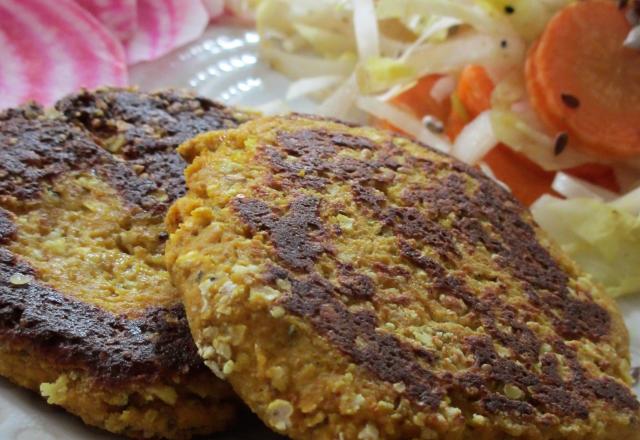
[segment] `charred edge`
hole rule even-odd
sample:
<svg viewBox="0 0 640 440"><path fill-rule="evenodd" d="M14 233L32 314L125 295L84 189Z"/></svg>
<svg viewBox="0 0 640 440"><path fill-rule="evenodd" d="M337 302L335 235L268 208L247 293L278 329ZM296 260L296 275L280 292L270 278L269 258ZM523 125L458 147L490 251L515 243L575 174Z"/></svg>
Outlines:
<svg viewBox="0 0 640 440"><path fill-rule="evenodd" d="M475 170L458 163L446 165L452 172L438 188L411 190L406 194L409 203L425 202L429 206L428 219L387 208L386 196L370 184L387 180L375 180L376 171L381 165L326 160L338 151L333 143L326 145L324 133L295 132L294 140L280 137L279 142L284 152L271 148L274 171L293 174L302 171L305 179L316 179L297 183L304 186L310 182L326 184L328 175L351 180L355 200L394 229L399 237L417 239L426 237L438 243L427 243L432 247L447 248L447 239L452 241L446 257L459 255L451 237L435 232L429 219L441 218L452 212L457 215L453 230L473 245L481 243L491 252L498 255L500 263L525 283L525 290L533 300L539 289L547 289L565 302L544 310L552 316L559 310L562 317L556 320L556 329L563 337L584 336L596 339L608 332L608 314L597 305L572 299L567 295L567 277L550 255L537 241L533 228L522 219L523 208L507 194ZM488 302L480 301L465 288L464 280L446 274L446 270L436 261L423 255L408 242L399 238L399 247L403 256L432 275L436 291L459 298L479 316L491 337L508 347L528 365L538 360L540 344L534 333L524 324L517 320L517 314L495 298ZM498 358L492 381L532 387L530 402L512 401L500 395L488 392L486 387L475 388L484 390L484 408L492 412L509 411L525 416L532 414L538 404L556 414L584 417L589 411L575 397L558 385L556 376L547 377L551 370L539 377L510 360ZM584 385L580 389L592 396L607 396L618 407L628 408L638 403L625 388L610 380L598 395L593 390L595 385ZM576 376L586 383L586 375L572 352L568 350L564 354ZM469 175L481 184L474 198L469 198L466 193L464 174ZM414 163L429 173L441 170L443 164L434 164L427 161L423 164ZM486 231L480 219L487 220L500 235L499 239L494 238ZM504 332L496 325L498 321L511 328L511 332ZM603 389L616 390L607 393ZM595 326L582 325L588 322ZM576 320L583 324L574 325Z"/></svg>
<svg viewBox="0 0 640 440"><path fill-rule="evenodd" d="M153 195L158 189L157 184L150 180L140 177L125 163L118 160L95 143L86 132L58 118L47 118L40 107L32 106L24 109L15 109L1 114L2 128L0 135L0 196L10 196L22 201L34 200L40 195L43 185L51 184L55 179L72 172L94 170L117 190L128 204L137 206L155 213L162 214L166 209L167 205L158 201Z"/></svg>
<svg viewBox="0 0 640 440"><path fill-rule="evenodd" d="M413 203L422 202L438 216L445 216L454 211L457 219L454 226L462 238L473 244L481 243L491 252L499 255L499 262L525 284L525 291L534 303L553 318L557 333L566 338L587 337L595 341L608 332L611 317L601 306L569 297L566 275L549 254L538 242L532 227L522 219L523 208L509 196L477 173L466 170L481 183L474 199L466 198L463 178L455 173L447 177L443 186L419 192L410 189L405 196ZM500 375L492 378L502 383L513 383L524 388L535 381L530 401L543 406L547 412L584 418L589 412L580 399L583 395L606 400L619 408L636 410L638 403L626 388L607 378L607 385L612 384L610 394L595 392L596 386L586 377L586 373L577 360L573 351L564 345L562 354L569 362L576 379L570 384L576 392L566 391L567 384L558 383L558 377L548 365L540 379L514 365L512 361L500 359L496 368ZM460 290L460 283L446 278L442 281L436 281L436 287L440 289L444 287L462 300L481 317L483 325L492 337L511 349L528 365L537 360L540 344L534 333L516 319L517 314L501 304L489 301L481 304L467 292ZM400 246L403 255L418 266L432 273L435 279L444 276L444 269L438 268L436 263L405 244ZM478 220L486 218L501 235L499 240L492 238ZM503 332L494 324L499 320L512 328L510 333ZM495 315L496 310L502 311L500 316ZM561 317L556 319L557 311ZM486 408L498 408L490 405Z"/></svg>
<svg viewBox="0 0 640 440"><path fill-rule="evenodd" d="M549 253L538 241L533 227L522 218L525 209L507 193L475 170L456 163L454 171L458 172L448 176L435 188L406 190L404 196L407 201L413 203L422 202L428 211L438 217L445 217L452 212L456 214L454 225L462 239L473 245L481 242L488 251L498 256L498 263L523 283L526 291L534 305L541 308L554 320L556 331L565 338L573 339L584 337L596 341L609 333L610 317L606 310L597 304L572 298L568 290L568 277ZM474 177L479 184L473 199L466 195L464 178L459 173L465 173ZM493 238L480 221L488 221L500 239Z"/></svg>
<svg viewBox="0 0 640 440"><path fill-rule="evenodd" d="M340 179L382 179L385 178L376 171L385 164L380 163L370 164L356 159L345 157L333 160L341 148L356 149L375 149L375 144L369 138L343 133L332 133L326 130L318 129L304 129L293 132L281 132L277 133L276 146L263 146L263 155L275 173L286 186L298 186L316 189L321 189L329 182L328 175L332 175Z"/></svg>
<svg viewBox="0 0 640 440"><path fill-rule="evenodd" d="M200 133L213 130L235 127L241 123L227 108L206 98L202 98L169 90L150 94L120 89L105 89L93 92L85 91L60 100L55 106L68 120L81 126L102 140L108 139L115 135L122 136L124 142L122 153L126 159L136 159L159 151L172 153L182 143Z"/></svg>
<svg viewBox="0 0 640 440"><path fill-rule="evenodd" d="M28 200L36 198L40 192L42 181L48 181L76 167L90 167L104 159L105 154L79 130L59 120L46 118L41 107L31 106L27 108L12 109L0 115L2 126L0 133L0 188L0 196L13 196L21 200Z"/></svg>
<svg viewBox="0 0 640 440"><path fill-rule="evenodd" d="M414 402L434 408L438 406L444 392L436 388L436 376L422 367L421 362L433 363L435 356L426 350L408 346L391 335L378 332L376 316L368 312L351 313L338 298L339 293L367 299L375 294L373 283L368 277L348 270L339 277L340 286L335 287L327 280L316 274L297 279L287 270L276 267L270 269L266 277L267 281L273 283L279 279L288 279L292 284L292 293L283 300L282 305L292 313L310 320L313 326L342 352L380 379L390 383L403 382L407 387L407 394ZM289 269L309 271L313 269L313 262L324 249L311 241L309 229L323 230L323 226L318 213L319 200L313 197L301 197L292 202L286 215L280 219L269 206L260 200L240 198L233 201L233 206L243 222L248 225L252 233L263 231L268 233L279 257Z"/></svg>
<svg viewBox="0 0 640 440"><path fill-rule="evenodd" d="M485 298L479 299L467 289L465 281L458 277L448 275L446 269L433 259L424 255L409 243L403 240L398 240L400 255L429 274L433 282L433 289L440 294L450 295L462 301L465 305L479 316L483 325L489 334L507 347L511 348L515 354L528 364L536 361L540 347L540 343L533 332L525 325L517 321L515 312L507 309L498 298ZM511 333L504 332L497 327L496 322L506 323L511 329ZM496 316L496 310L502 311L502 316Z"/></svg>
<svg viewBox="0 0 640 440"><path fill-rule="evenodd" d="M377 320L374 314L368 311L351 312L336 298L336 288L327 280L316 274L297 279L292 277L286 270L276 268L271 270L268 276L269 280L288 279L292 284L292 292L281 300L282 305L290 312L310 320L315 329L323 335L342 352L359 365L381 380L390 383L404 383L406 387L405 394L413 401L420 405L436 409L445 393L438 385L440 381L434 374L421 366L420 358L427 363L433 363L436 357L426 350L415 348L403 343L392 335L383 333L377 330Z"/></svg>
<svg viewBox="0 0 640 440"><path fill-rule="evenodd" d="M0 208L0 245L5 244L14 239L16 234L17 230L15 223L13 222L12 215L10 212Z"/></svg>
<svg viewBox="0 0 640 440"><path fill-rule="evenodd" d="M290 115L293 119L294 118L305 120L327 121L337 123L352 128L361 126L360 124L354 123L337 118L321 116L314 114L308 114L295 112Z"/></svg>
<svg viewBox="0 0 640 440"><path fill-rule="evenodd" d="M359 183L353 183L352 188L353 196L355 201L371 209L374 213L381 212L387 204L387 200L385 195L379 191L373 188L371 188Z"/></svg>
<svg viewBox="0 0 640 440"><path fill-rule="evenodd" d="M588 409L582 402L580 394L562 381L557 370L558 366L556 359L548 357L545 363L542 376L537 376L514 361L500 357L495 350L491 339L487 337L473 337L468 339L469 348L476 358L477 367L490 366L487 378L495 384L509 384L519 388L528 401L540 406L547 412L563 416L572 416L584 419L588 417ZM492 392L484 385L480 385L480 391L483 396L482 400L486 409L491 410L492 406L486 402L494 401L496 394ZM533 409L533 405L524 401L510 401L513 402L525 403ZM510 400L501 395L501 400Z"/></svg>
<svg viewBox="0 0 640 440"><path fill-rule="evenodd" d="M373 298L375 294L375 286L373 280L366 275L353 272L352 270L347 270L338 277L339 285L337 291L342 294L350 298L357 299L369 300Z"/></svg>
<svg viewBox="0 0 640 440"><path fill-rule="evenodd" d="M288 266L296 270L310 270L317 259L324 249L322 245L318 244L318 240L323 234L323 226L318 215L319 199L308 196L296 198L289 207L288 213L282 217L276 216L268 205L261 201L253 199L237 198L233 200L233 207L245 224L249 226L254 233L258 231L267 231L274 245L277 256L283 260Z"/></svg>
<svg viewBox="0 0 640 440"><path fill-rule="evenodd" d="M177 372L184 374L204 370L191 337L183 308L178 305L168 309L154 308L148 310L142 317L134 319L113 315L99 308L65 296L54 289L37 281L21 286L12 285L9 280L13 274L22 274L36 278L37 274L30 266L5 249L0 247L0 335L7 343L31 347L59 366L84 370L99 382L106 385L121 385L135 380L150 383L162 378L174 377Z"/></svg>
<svg viewBox="0 0 640 440"><path fill-rule="evenodd" d="M116 153L129 162L140 176L151 181L166 192L169 204L185 194L184 170L187 163L174 151L180 144L200 133L208 131L235 127L244 121L237 118L225 107L207 99L170 91L149 94L117 89L108 89L94 92L85 91L59 101L55 106L69 121L89 131L100 145L109 149L112 143L116 142L120 145Z"/></svg>
<svg viewBox="0 0 640 440"><path fill-rule="evenodd" d="M186 194L186 183L184 173L186 166L186 162L178 155L174 151L165 153L161 152L145 155L139 158L132 159L128 162L141 178L152 181L167 194L166 204L169 205Z"/></svg>
<svg viewBox="0 0 640 440"><path fill-rule="evenodd" d="M420 212L414 208L386 208L386 196L374 187L391 183L394 178L393 173L379 173L381 168L396 170L400 166L393 156L399 152L393 145L387 145L378 151L380 158L369 163L350 157L335 157L339 148L358 148L375 149L375 144L367 138L339 133L329 133L324 130L301 130L291 133L278 133L278 144L282 151L267 148L266 152L275 173L285 173L285 180L297 181L304 186L319 189L326 185L328 181L327 174L337 179L351 182L354 199L367 205L378 219L404 237L418 239L438 250L443 259L453 259L461 257L450 233L435 222L422 216ZM426 167L433 167L433 163L425 160L417 165Z"/></svg>
<svg viewBox="0 0 640 440"><path fill-rule="evenodd" d="M481 318L481 322L491 337L508 347L528 365L537 361L540 348L540 342L532 331L524 324L517 320L517 313L500 302L498 298L484 298L482 302L466 289L464 280L448 275L446 269L435 260L424 255L407 241L399 238L398 247L402 256L428 273L433 280L433 287L437 292L451 295L461 300ZM489 363L492 367L490 379L501 384L513 383L524 391L531 387L531 399L534 404L541 405L547 412L584 418L588 416L588 409L579 401L580 394L572 394L566 390L566 384L557 382L558 377L549 369L539 378L513 361L499 358L491 346L491 350L488 354L479 350L477 343L474 352L480 364ZM616 392L598 394L593 391L593 384L584 379L577 385L582 392L589 392L590 396L600 398L604 396L617 407L633 409L633 405L637 403L626 389L613 381L608 382L616 385L610 387ZM484 407L489 411L507 410L524 415L530 414L535 407L529 403L506 403L509 399L489 392L483 387L485 398ZM502 250L502 244L485 234L480 224L469 223L474 214L468 206L464 206L467 216L458 228L468 232L467 237L472 237L475 242L480 242L497 252ZM600 323L602 318L596 304L580 303L590 306L579 312L566 312L571 317L579 313L582 320ZM496 322L507 324L512 330L508 333L499 329ZM451 191L447 194L464 194L463 188L457 188L458 191ZM576 359L573 366L575 371L582 371ZM566 307L574 308L576 303L570 301ZM362 196L363 190L358 190L354 197ZM368 207L374 211L379 202L375 200L376 205ZM451 207L440 207L447 212ZM589 317L589 313L595 313L596 317ZM439 196L439 202L447 199ZM406 234L399 234L414 238L414 236ZM409 218L409 224L415 221Z"/></svg>
<svg viewBox="0 0 640 440"><path fill-rule="evenodd" d="M528 327L517 319L517 313L503 304L496 298L484 298L482 303L464 288L464 281L446 274L446 270L434 260L423 255L408 243L400 239L399 244L401 255L431 275L436 290L459 298L480 317L483 325L492 338L470 344L479 366L487 364L492 366L490 379L502 384L511 383L525 391L531 387L530 401L537 405L541 405L547 412L584 418L588 416L588 410L580 398L586 396L596 399L606 400L619 408L636 410L638 403L625 387L610 379L603 385L601 380L588 379L574 352L565 345L560 346L559 350L568 361L575 378L570 384L563 383L548 358L540 378L511 360L498 357L493 348L492 340L497 340L508 347L528 365L538 360L540 341ZM569 335L598 335L607 324L609 315L596 304L577 301L568 297L565 274L538 243L533 229L512 211L512 218L500 212L482 213L482 218L476 210L480 208L461 196L462 205L446 205L458 194L464 194L463 189L457 185L455 192L449 187L449 198L429 193L429 202L435 204L436 209L456 212L460 217L465 216L466 220L457 223L465 238L482 243L502 257L502 261L510 261L509 268L518 274L520 279L528 281L535 287L561 293L544 298L556 309L563 312L565 317L555 324L558 332L565 337ZM505 229L503 239L511 245L508 253L502 243L491 238L479 224L470 228L469 219L484 218L494 222L497 217ZM482 205L498 210L500 204L492 200L482 199ZM486 409L508 408L493 399ZM508 333L499 329L495 322L503 322L512 330ZM529 235L515 234L513 223L525 230ZM577 323L588 323L597 328L588 330ZM594 391L599 387L612 391L608 393ZM528 256L516 256L514 252L527 252ZM488 194L489 188L484 188L483 194Z"/></svg>
<svg viewBox="0 0 640 440"><path fill-rule="evenodd" d="M464 281L457 277L448 275L446 269L435 260L423 254L409 243L403 240L398 240L398 245L401 256L409 261L429 274L433 281L433 288L438 292L453 296L461 300L470 308L480 314L487 315L491 313L488 305L478 299L466 289Z"/></svg>
<svg viewBox="0 0 640 440"><path fill-rule="evenodd" d="M636 411L640 408L640 404L633 396L628 388L610 378L592 379L588 378L586 372L577 360L575 353L562 343L556 348L564 356L572 374L570 380L564 381L559 372L559 363L555 354L546 354L543 358L541 364L542 374L538 376L534 375L510 360L501 358L497 354L488 338L471 338L468 342L476 358L478 366L485 365L491 365L490 377L500 383L510 383L516 385L524 392L529 391L531 401L540 405L548 412L560 415L569 415L585 419L589 414L588 408L583 402L594 399L603 400L612 404L619 409Z"/></svg>
<svg viewBox="0 0 640 440"><path fill-rule="evenodd" d="M395 208L397 207L391 207L379 212L378 217L381 222L386 225L392 227L396 234L406 238L419 240L437 251L443 260L449 260L462 257L456 246L451 234L436 222L423 216L418 209L411 207Z"/></svg>
<svg viewBox="0 0 640 440"><path fill-rule="evenodd" d="M530 417L535 414L535 408L528 403L509 399L502 395L493 393L482 399L483 406L488 412L496 414L497 413L514 413L525 417L529 416Z"/></svg>

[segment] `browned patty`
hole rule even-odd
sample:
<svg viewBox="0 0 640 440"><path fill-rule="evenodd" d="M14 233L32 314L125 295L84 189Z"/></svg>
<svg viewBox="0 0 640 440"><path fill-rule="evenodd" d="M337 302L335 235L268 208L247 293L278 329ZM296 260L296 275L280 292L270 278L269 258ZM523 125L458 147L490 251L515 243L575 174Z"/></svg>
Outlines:
<svg viewBox="0 0 640 440"><path fill-rule="evenodd" d="M236 126L245 116L206 99L170 91L151 94L109 89L82 93L63 99L56 106L59 112L47 112L35 104L0 112L0 373L19 384L42 391L52 401L81 416L88 423L133 436L187 437L220 429L232 420L234 403L230 389L204 368L188 330L183 308L160 263L166 238L162 222L167 207L184 192L183 161L174 151L179 144L199 132ZM91 280L92 274L82 273L89 269L104 272L101 265L85 264L80 257L84 246L93 246L108 267L114 299L103 293L82 292L82 281ZM155 296L134 290L144 275L161 284ZM123 274L128 268L117 267L121 259L139 264L145 273ZM87 235L80 236L70 217L89 222ZM122 232L122 236L113 237L112 231ZM79 274L67 273L76 266Z"/></svg>
<svg viewBox="0 0 640 440"><path fill-rule="evenodd" d="M167 259L172 278L182 292L194 337L207 366L230 382L238 394L270 427L295 439L529 439L639 439L640 405L630 389L628 336L616 304L545 236L522 205L480 171L401 136L372 128L294 116L257 118L233 130L202 134L179 148L192 163L186 170L189 192L169 209Z"/></svg>

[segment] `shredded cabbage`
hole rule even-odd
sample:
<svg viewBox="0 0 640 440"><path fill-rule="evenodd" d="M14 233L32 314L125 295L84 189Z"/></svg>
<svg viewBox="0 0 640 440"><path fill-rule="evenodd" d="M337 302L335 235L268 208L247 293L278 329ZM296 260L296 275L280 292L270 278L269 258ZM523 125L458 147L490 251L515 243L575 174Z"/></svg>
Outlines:
<svg viewBox="0 0 640 440"><path fill-rule="evenodd" d="M611 206L617 209L627 211L635 215L640 215L640 186L624 195L611 202Z"/></svg>
<svg viewBox="0 0 640 440"><path fill-rule="evenodd" d="M603 201L609 201L616 198L616 194L605 189L585 181L562 172L557 172L552 185L552 189L568 199L579 198L585 197Z"/></svg>
<svg viewBox="0 0 640 440"><path fill-rule="evenodd" d="M376 57L367 59L364 63L360 64L356 71L356 77L360 91L367 95L385 91L398 82L402 82L416 78L415 70L410 66L397 59Z"/></svg>
<svg viewBox="0 0 640 440"><path fill-rule="evenodd" d="M263 59L294 80L287 94L288 101L308 94L319 101L318 114L365 122L370 118L382 119L423 142L479 167L491 176L491 169L481 160L499 142L522 154L547 171L558 171L593 162L608 163L579 152L570 137L570 147L556 155L554 134L540 121L530 104L524 78L524 64L528 47L541 33L552 15L574 0L259 0L256 18ZM638 237L640 202L640 159L615 164L615 173L623 193L622 197L561 172L557 173L552 188L569 200L542 197L534 206L534 214L542 226L580 263L616 295L640 290L640 241ZM443 75L430 92L437 102L450 100L453 110L468 122L452 144L447 137L430 131L420 118L393 105L391 99L415 85L418 80L429 73ZM491 109L471 120L455 91L458 76L463 68L471 63L483 66L496 85L491 100ZM625 43L630 47L639 46L640 32L636 25Z"/></svg>
<svg viewBox="0 0 640 440"><path fill-rule="evenodd" d="M603 284L609 294L613 297L640 292L640 217L593 198L579 198L563 200L550 196L542 196L532 207L532 212L536 221L579 265L597 281Z"/></svg>
<svg viewBox="0 0 640 440"><path fill-rule="evenodd" d="M266 44L262 46L262 53L267 57L273 68L294 79L298 79L323 75L339 75L343 78L351 72L355 65L355 60L351 57L347 55L337 59L321 59L307 55L292 53L270 45Z"/></svg>
<svg viewBox="0 0 640 440"><path fill-rule="evenodd" d="M326 76L310 77L304 78L293 82L289 85L286 97L287 100L292 100L309 95L319 93L324 91L330 87L341 81L341 77L338 75L324 75Z"/></svg>
<svg viewBox="0 0 640 440"><path fill-rule="evenodd" d="M353 0L354 8L353 21L359 58L362 60L379 57L380 51L378 24L373 0Z"/></svg>
<svg viewBox="0 0 640 440"><path fill-rule="evenodd" d="M379 0L378 5L378 11L381 17L386 18L392 17L403 19L416 16L429 17L433 15L456 18L478 30L491 34L504 33L513 33L514 31L502 14L488 8L483 8L480 1L466 0Z"/></svg>
<svg viewBox="0 0 640 440"><path fill-rule="evenodd" d="M542 1L514 0L478 0L477 2L497 14L503 13L507 7L511 7L514 12L506 17L517 33L528 42L535 40L542 32L547 22L557 10L571 2L564 0L558 1L553 4L546 3Z"/></svg>
<svg viewBox="0 0 640 440"><path fill-rule="evenodd" d="M457 137L453 146L452 154L467 163L474 164L481 160L491 149L497 145L497 140L492 130L490 115L491 111L485 111L464 127L462 131Z"/></svg>

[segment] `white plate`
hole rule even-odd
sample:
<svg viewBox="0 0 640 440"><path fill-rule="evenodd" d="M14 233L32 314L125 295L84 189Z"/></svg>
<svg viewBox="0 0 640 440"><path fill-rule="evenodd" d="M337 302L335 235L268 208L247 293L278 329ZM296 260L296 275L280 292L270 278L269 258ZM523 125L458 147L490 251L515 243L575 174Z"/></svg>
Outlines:
<svg viewBox="0 0 640 440"><path fill-rule="evenodd" d="M254 107L258 107L278 101L285 95L289 81L260 61L257 52L258 36L254 31L232 26L213 26L199 40L176 51L163 59L138 65L132 71L131 82L144 90L152 90L167 87L176 87L192 89L201 95L216 99L226 104ZM118 437L87 427L74 417L55 407L49 406L33 393L22 390L0 379L0 440L48 440L57 439L80 440L114 440ZM640 365L640 296L619 301L631 336L631 348L634 365ZM256 421L253 425L241 427L238 431L212 437L217 440L260 440L281 439L264 428ZM314 108L313 102L304 99L291 102L290 109L295 111L312 112Z"/></svg>

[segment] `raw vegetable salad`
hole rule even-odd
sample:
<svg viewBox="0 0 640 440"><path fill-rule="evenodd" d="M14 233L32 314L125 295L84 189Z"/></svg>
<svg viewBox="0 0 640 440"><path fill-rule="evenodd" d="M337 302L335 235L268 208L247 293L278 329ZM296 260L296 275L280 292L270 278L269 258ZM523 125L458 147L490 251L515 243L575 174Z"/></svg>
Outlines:
<svg viewBox="0 0 640 440"><path fill-rule="evenodd" d="M640 109L640 1L585 0L578 2L567 0L261 0L256 10L257 27L261 37L263 57L275 68L294 79L286 99L310 95L319 101L320 114L377 124L410 134L426 144L476 165L505 186L524 203L531 206L536 220L581 264L615 296L640 292Z"/></svg>

